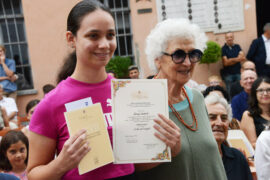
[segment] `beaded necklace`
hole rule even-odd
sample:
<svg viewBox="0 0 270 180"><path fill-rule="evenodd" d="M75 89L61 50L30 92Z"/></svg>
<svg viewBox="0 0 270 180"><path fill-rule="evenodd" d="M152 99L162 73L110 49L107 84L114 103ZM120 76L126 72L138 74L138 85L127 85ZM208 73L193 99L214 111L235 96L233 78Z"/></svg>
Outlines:
<svg viewBox="0 0 270 180"><path fill-rule="evenodd" d="M192 125L190 125L186 124L182 117L181 116L176 110L170 102L170 100L168 103L170 107L172 110L172 111L179 121L186 126L189 130L193 131L197 131L198 129L198 124L193 108L189 98L186 92L185 88L182 88L182 92L183 92L188 101L189 105L192 115L193 120ZM156 75L157 76L156 74L153 78L154 79L156 79ZM196 127L194 129L193 127L195 123Z"/></svg>
<svg viewBox="0 0 270 180"><path fill-rule="evenodd" d="M193 120L192 125L189 125L186 123L185 122L181 116L176 110L170 102L169 101L169 105L172 110L172 111L179 121L186 126L189 130L193 131L197 131L198 129L198 124L193 108L189 98L187 94L185 89L183 88L182 87L182 92L183 92L188 101L189 105L192 115ZM195 127L194 129L194 125L196 125Z"/></svg>

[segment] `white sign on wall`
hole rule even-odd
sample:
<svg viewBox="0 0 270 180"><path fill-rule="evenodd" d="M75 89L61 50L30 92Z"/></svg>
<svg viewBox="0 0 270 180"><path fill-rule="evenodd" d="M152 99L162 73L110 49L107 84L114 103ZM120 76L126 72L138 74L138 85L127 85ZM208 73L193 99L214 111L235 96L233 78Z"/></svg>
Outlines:
<svg viewBox="0 0 270 180"><path fill-rule="evenodd" d="M231 31L235 31L244 30L244 19L243 0L157 0L157 4L158 20L161 21L168 18L186 18L194 23L199 25L206 33L212 31L215 33L219 33Z"/></svg>

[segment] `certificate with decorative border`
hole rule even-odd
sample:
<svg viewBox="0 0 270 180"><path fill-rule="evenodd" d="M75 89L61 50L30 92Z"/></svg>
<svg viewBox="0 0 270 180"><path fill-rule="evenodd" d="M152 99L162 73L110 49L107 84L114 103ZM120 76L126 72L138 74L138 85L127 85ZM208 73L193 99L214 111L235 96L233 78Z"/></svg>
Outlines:
<svg viewBox="0 0 270 180"><path fill-rule="evenodd" d="M115 163L119 164L130 163L142 163L165 162L171 162L171 151L169 147L155 136L153 135L156 131L153 126L156 122L152 121L156 118L159 119L158 114L162 114L166 117L169 117L168 112L168 101L167 80L161 79L130 80L112 79L112 104L113 126L113 149L115 157Z"/></svg>

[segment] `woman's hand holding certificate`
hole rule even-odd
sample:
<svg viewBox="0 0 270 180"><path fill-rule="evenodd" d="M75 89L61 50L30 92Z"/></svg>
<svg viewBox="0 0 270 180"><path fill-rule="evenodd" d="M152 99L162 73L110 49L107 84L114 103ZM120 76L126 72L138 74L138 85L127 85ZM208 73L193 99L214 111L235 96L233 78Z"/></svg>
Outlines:
<svg viewBox="0 0 270 180"><path fill-rule="evenodd" d="M181 148L181 137L180 128L176 126L172 120L166 118L164 115L160 114L158 115L160 118L161 119L163 120L155 119L154 120L158 125L155 124L154 127L159 133L155 133L155 136L164 142L165 144L171 148L171 153L173 158L174 157L180 152Z"/></svg>

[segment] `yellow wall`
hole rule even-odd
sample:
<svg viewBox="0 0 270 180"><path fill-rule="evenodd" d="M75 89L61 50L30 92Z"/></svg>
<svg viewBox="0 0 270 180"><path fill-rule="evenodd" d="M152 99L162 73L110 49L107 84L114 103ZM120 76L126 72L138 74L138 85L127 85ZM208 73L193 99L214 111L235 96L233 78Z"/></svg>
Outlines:
<svg viewBox="0 0 270 180"><path fill-rule="evenodd" d="M19 96L17 101L19 110L20 110L19 114L25 114L25 107L28 101L35 98L41 99L43 97L42 86L48 83L55 84L56 74L63 60L64 56L68 54L69 50L67 46L65 38L66 26L66 21L68 13L73 6L80 0L22 0L27 38L29 47L29 53L31 62L34 87L39 93L36 95L31 95ZM142 70L144 78L145 77L152 74L148 66L144 50L146 37L157 22L156 1L154 0L149 1L147 0L136 2L136 0L130 0L131 16L131 21L133 36L133 43L135 58ZM256 37L256 15L255 0L244 0L245 31L235 32L235 42L240 44L245 53L246 53L252 40ZM193 78L195 80L200 83L207 83L208 69L207 65L197 65ZM217 41L219 44L224 45L224 34L215 35L212 33L208 33L209 39ZM209 74L218 74L221 67L221 62L214 65L210 65L210 69ZM137 9L152 8L152 13L138 14ZM251 6L246 10L245 6Z"/></svg>

